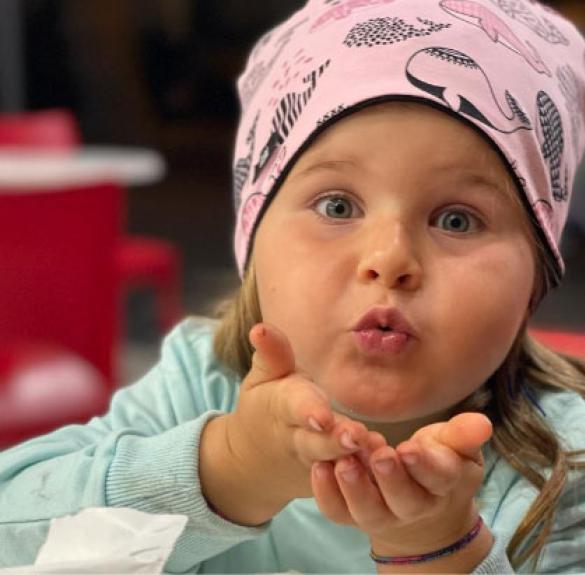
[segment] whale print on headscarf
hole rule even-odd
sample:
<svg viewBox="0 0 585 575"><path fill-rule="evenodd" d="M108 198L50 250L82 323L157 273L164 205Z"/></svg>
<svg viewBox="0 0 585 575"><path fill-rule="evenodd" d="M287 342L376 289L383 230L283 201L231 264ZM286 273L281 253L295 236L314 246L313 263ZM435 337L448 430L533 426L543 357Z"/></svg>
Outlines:
<svg viewBox="0 0 585 575"><path fill-rule="evenodd" d="M540 91L537 95L537 106L539 119L537 132L541 146L541 150L549 169L551 186L554 200L559 202L567 201L569 192L568 185L568 171L563 159L565 145L564 134L561 115L556 105L546 92ZM564 165L564 174L561 173Z"/></svg>
<svg viewBox="0 0 585 575"><path fill-rule="evenodd" d="M469 23L483 30L492 41L500 43L522 57L537 73L546 74L549 78L552 74L534 47L528 42L523 42L504 21L491 11L480 4L471 0L441 0L440 5L445 11L458 19Z"/></svg>
<svg viewBox="0 0 585 575"><path fill-rule="evenodd" d="M556 44L569 45L569 41L560 31L560 30L545 17L538 18L525 4L522 0L490 0L511 18L518 21L527 27L544 40L552 44Z"/></svg>
<svg viewBox="0 0 585 575"><path fill-rule="evenodd" d="M521 129L532 130L531 124L529 119L513 96L506 90L505 95L506 104L500 104L492 86L485 73L475 61L464 53L444 47L430 47L418 51L409 59L406 69L406 76L410 83L419 89L443 101L451 110L480 122L497 131L509 134ZM494 102L493 110L480 110L471 102L475 94L480 95L482 101L488 99ZM452 89L451 85L462 85L469 86L469 93L462 94L456 89ZM467 75L469 78L454 80L454 74ZM505 113L504 107L508 108L511 113Z"/></svg>
<svg viewBox="0 0 585 575"><path fill-rule="evenodd" d="M370 47L393 44L406 41L412 38L427 36L440 31L451 26L451 24L436 23L430 20L425 20L417 18L419 25L409 24L403 18L390 17L372 19L354 25L343 42L347 47L360 47L365 46Z"/></svg>

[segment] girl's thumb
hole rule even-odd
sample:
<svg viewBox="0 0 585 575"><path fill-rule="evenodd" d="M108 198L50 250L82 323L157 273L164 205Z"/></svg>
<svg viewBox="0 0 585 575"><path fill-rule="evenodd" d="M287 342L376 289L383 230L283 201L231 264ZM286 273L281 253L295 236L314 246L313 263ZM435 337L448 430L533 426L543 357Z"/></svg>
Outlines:
<svg viewBox="0 0 585 575"><path fill-rule="evenodd" d="M441 442L460 454L465 457L481 462L481 446L490 439L492 432L492 425L489 419L483 414L470 412L459 414L453 417L441 427L438 438Z"/></svg>
<svg viewBox="0 0 585 575"><path fill-rule="evenodd" d="M252 357L252 367L246 378L247 386L254 386L285 377L295 371L295 361L292 348L285 334L274 326L266 323L258 323L250 330L249 340L255 351Z"/></svg>

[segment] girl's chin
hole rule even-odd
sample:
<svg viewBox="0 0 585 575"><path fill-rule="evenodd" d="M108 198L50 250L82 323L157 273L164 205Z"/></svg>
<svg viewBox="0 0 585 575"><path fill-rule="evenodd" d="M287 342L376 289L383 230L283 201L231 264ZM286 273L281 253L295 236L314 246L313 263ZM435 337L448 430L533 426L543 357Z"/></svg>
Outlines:
<svg viewBox="0 0 585 575"><path fill-rule="evenodd" d="M400 398L386 398L386 401L379 397L358 398L354 397L343 397L341 394L329 393L329 398L332 409L338 413L359 421L377 423L398 423L411 420L421 416L420 410L420 406L416 406L413 398L405 397L402 393Z"/></svg>
<svg viewBox="0 0 585 575"><path fill-rule="evenodd" d="M369 374L365 377L360 373L353 377L350 369L339 372L326 374L318 380L321 388L325 391L335 411L348 417L366 422L392 423L407 420L417 416L422 398L413 393L417 388L411 382L409 386L399 377L388 378L387 374L383 381L379 374ZM364 385L364 378L369 383Z"/></svg>
<svg viewBox="0 0 585 575"><path fill-rule="evenodd" d="M347 406L332 398L331 403L332 409L336 412L358 421L376 423L390 423L398 421L402 418L386 414L380 414L368 413L368 410L364 409L363 407L358 410Z"/></svg>

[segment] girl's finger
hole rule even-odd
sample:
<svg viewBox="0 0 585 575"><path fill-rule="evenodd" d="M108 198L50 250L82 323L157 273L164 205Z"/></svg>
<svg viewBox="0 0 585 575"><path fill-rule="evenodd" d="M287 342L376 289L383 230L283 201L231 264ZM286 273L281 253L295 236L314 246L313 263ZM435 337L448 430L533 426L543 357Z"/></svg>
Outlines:
<svg viewBox="0 0 585 575"><path fill-rule="evenodd" d="M302 428L298 428L293 435L294 449L302 461L309 462L334 460L351 453L356 453L363 450L363 446L367 444L368 432L364 425L358 422L347 421L338 425L330 432L319 432Z"/></svg>
<svg viewBox="0 0 585 575"><path fill-rule="evenodd" d="M435 504L436 498L415 480L404 467L399 456L391 447L383 447L375 452L370 459L371 467L376 479L381 494L387 506L398 519L411 519L421 516Z"/></svg>
<svg viewBox="0 0 585 575"><path fill-rule="evenodd" d="M333 522L341 524L350 525L354 524L334 474L333 463L329 462L318 462L313 464L311 471L311 480L313 492L318 507L324 516Z"/></svg>
<svg viewBox="0 0 585 575"><path fill-rule="evenodd" d="M273 403L275 416L285 424L294 427L302 427L316 431L330 431L334 424L334 415L326 395L311 381L301 374L295 374L282 381Z"/></svg>
<svg viewBox="0 0 585 575"><path fill-rule="evenodd" d="M393 518L393 516L386 505L377 486L372 483L365 468L355 456L347 456L335 462L335 476L347 507L352 518L361 528L367 531L370 526L377 526Z"/></svg>
<svg viewBox="0 0 585 575"><path fill-rule="evenodd" d="M275 326L265 323L255 324L249 333L249 340L255 351L252 357L252 366L242 385L248 389L286 376L295 371L295 360L292 348L286 335Z"/></svg>
<svg viewBox="0 0 585 575"><path fill-rule="evenodd" d="M491 422L485 415L478 413L462 413L455 416L439 428L437 436L437 440L466 458L471 459L481 464L482 460L481 449L482 445L488 441L492 435L493 429Z"/></svg>
<svg viewBox="0 0 585 575"><path fill-rule="evenodd" d="M461 480L464 466L464 462L460 455L445 445L428 436L417 441L408 441L398 446L397 451L400 460L407 473L421 486L429 493L436 496L444 496L451 492Z"/></svg>
<svg viewBox="0 0 585 575"><path fill-rule="evenodd" d="M376 478L371 469L370 460L371 455L377 450L388 445L384 436L377 432L369 431L365 448L360 449L355 455L359 460L366 470L371 481L376 484L377 482Z"/></svg>

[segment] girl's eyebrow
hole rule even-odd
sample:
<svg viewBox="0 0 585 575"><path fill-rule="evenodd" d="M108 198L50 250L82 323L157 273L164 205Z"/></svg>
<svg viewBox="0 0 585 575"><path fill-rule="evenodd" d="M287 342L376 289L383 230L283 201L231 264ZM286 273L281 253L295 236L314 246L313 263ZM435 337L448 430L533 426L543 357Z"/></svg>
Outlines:
<svg viewBox="0 0 585 575"><path fill-rule="evenodd" d="M509 192L496 177L491 178L477 170L462 168L460 164L447 163L442 165L432 167L428 170L439 177L446 175L453 176L453 182L459 182L463 181L468 183L480 185L489 188L503 196L509 196ZM292 179L306 177L316 172L325 171L334 171L338 172L347 170L348 168L359 169L359 164L355 161L351 159L346 159L342 160L322 160L310 164L293 175Z"/></svg>
<svg viewBox="0 0 585 575"><path fill-rule="evenodd" d="M348 168L359 168L358 164L352 160L323 160L309 165L305 168L302 169L293 176L295 178L300 177L304 177L318 171L342 171Z"/></svg>
<svg viewBox="0 0 585 575"><path fill-rule="evenodd" d="M430 174L436 175L437 179L442 178L450 179L454 184L461 183L475 184L487 188L488 188L504 197L509 197L510 193L510 187L514 187L512 181L508 180L509 176L504 177L495 173L491 176L478 168L469 167L465 167L460 164L451 162L446 163L433 166L429 168ZM495 168L492 172L496 172Z"/></svg>

